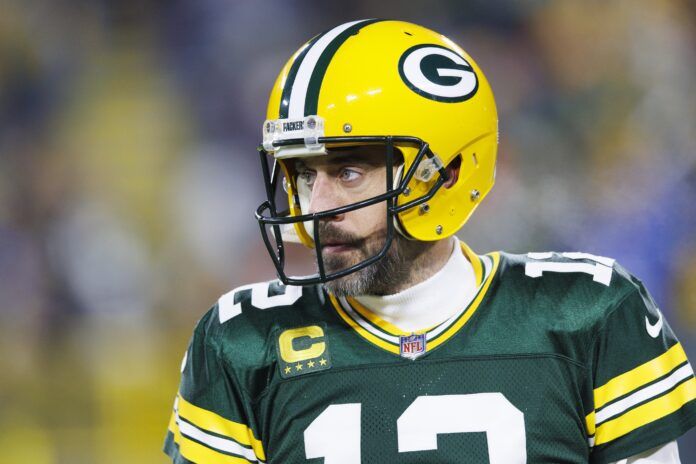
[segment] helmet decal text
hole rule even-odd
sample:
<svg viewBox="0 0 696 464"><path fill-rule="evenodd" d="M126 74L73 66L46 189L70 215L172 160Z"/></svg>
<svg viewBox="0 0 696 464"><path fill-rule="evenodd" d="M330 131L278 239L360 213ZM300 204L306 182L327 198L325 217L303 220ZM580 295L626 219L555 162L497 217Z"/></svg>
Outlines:
<svg viewBox="0 0 696 464"><path fill-rule="evenodd" d="M441 102L448 102L452 103L465 101L475 95L478 88L478 78L472 66L461 56L452 50L438 45L430 44L423 44L409 48L401 57L399 61L399 74L406 85L416 93L426 98Z"/></svg>

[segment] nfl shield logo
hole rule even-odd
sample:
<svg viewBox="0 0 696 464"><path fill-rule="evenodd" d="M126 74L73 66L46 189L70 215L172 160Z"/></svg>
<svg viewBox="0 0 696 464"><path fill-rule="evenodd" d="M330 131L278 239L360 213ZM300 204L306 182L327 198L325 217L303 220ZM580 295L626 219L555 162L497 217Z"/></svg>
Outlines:
<svg viewBox="0 0 696 464"><path fill-rule="evenodd" d="M413 360L426 352L426 338L425 334L412 334L408 336L400 336L400 356Z"/></svg>

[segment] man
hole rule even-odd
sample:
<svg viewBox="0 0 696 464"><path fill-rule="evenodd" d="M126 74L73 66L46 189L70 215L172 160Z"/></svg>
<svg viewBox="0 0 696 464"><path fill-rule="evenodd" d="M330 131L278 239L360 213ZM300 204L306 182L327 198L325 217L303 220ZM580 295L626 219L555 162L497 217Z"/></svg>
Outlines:
<svg viewBox="0 0 696 464"><path fill-rule="evenodd" d="M257 219L280 280L241 287L223 296L199 322L182 365L182 380L164 449L176 463L312 462L339 463L560 463L679 463L675 439L696 424L696 381L683 350L642 284L611 259L582 253L476 254L453 237L493 185L497 144L497 117L492 91L480 69L464 51L448 39L422 27L397 21L364 20L346 23L313 38L294 54L281 72L271 93L261 155L268 199L257 211ZM318 273L305 276L290 275L286 253L293 240L313 249Z"/></svg>

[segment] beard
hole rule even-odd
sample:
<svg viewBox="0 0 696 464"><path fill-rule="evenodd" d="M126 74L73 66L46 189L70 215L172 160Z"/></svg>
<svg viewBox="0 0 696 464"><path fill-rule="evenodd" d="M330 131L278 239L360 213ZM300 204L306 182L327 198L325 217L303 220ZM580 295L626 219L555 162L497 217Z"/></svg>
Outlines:
<svg viewBox="0 0 696 464"><path fill-rule="evenodd" d="M412 273L411 264L417 256L427 248L428 244L422 242L409 240L396 232L391 244L384 257L371 265L340 278L325 283L325 288L334 295L338 297L366 295L387 295L397 293ZM357 264L378 254L384 246L386 239L386 230L379 234L372 234L368 237L360 238L340 230L330 223L320 223L319 231L322 243L337 242L347 244L353 249L347 252L323 255L324 266L327 273L337 272Z"/></svg>

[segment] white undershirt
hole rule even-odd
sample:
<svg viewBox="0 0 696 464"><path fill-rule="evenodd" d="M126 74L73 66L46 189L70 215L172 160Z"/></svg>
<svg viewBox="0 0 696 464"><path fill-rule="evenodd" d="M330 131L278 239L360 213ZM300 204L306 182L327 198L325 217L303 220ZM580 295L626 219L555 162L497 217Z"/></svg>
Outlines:
<svg viewBox="0 0 696 464"><path fill-rule="evenodd" d="M476 292L476 280L473 267L464 254L456 238L452 238L452 252L446 264L436 273L426 280L396 294L381 296L363 295L354 298L382 319L407 332L414 332L430 328L448 319L461 309L469 304ZM614 464L680 464L676 440L668 443L627 459L619 461ZM457 289L456 293L451 291Z"/></svg>
<svg viewBox="0 0 696 464"><path fill-rule="evenodd" d="M468 304L475 295L476 289L476 283L474 271L472 265L465 256L456 238L451 238L452 251L449 259L439 271L426 280L396 294L381 296L374 296L368 295L355 297L362 305L368 308L379 317L406 332L413 332L430 328L448 319ZM456 293L451 291L457 289Z"/></svg>

